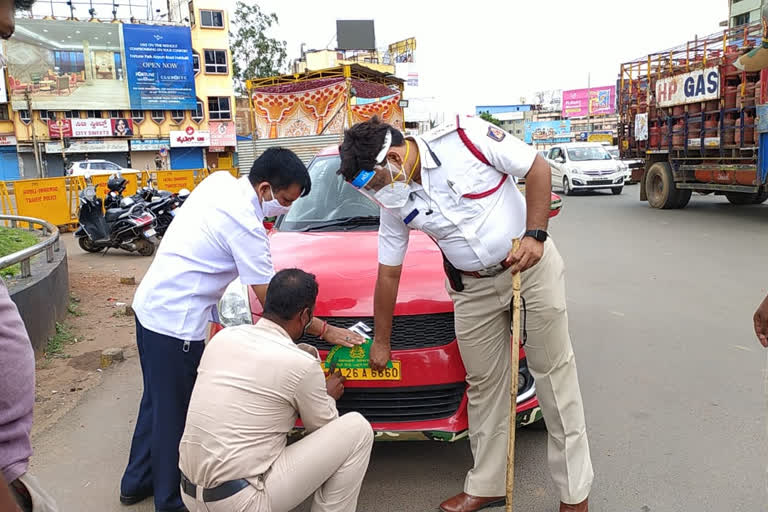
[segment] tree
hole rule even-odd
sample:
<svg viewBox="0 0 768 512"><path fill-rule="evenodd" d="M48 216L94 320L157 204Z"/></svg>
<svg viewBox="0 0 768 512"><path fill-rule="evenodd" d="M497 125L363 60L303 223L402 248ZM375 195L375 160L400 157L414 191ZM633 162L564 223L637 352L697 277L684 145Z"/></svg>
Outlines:
<svg viewBox="0 0 768 512"><path fill-rule="evenodd" d="M501 126L501 121L492 116L489 112L485 111L487 112L481 112L479 116L480 118L497 126Z"/></svg>
<svg viewBox="0 0 768 512"><path fill-rule="evenodd" d="M234 33L230 32L233 67L233 72L236 88L241 91L245 89L245 80L252 78L267 77L281 74L285 71L287 58L286 41L280 41L268 36L267 31L278 24L278 18L275 13L265 14L257 4L247 4L241 0L238 0L233 19Z"/></svg>

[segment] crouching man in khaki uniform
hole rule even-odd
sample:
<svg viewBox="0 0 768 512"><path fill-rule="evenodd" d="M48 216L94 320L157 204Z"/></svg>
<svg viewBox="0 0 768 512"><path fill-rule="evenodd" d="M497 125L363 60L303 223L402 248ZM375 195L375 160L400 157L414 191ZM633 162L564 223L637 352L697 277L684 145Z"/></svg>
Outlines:
<svg viewBox="0 0 768 512"><path fill-rule="evenodd" d="M335 402L343 393L343 377L336 373L325 379L317 352L313 347L295 344L312 321L318 286L314 276L297 269L278 271L267 288L263 318L255 324L224 329L213 338L204 351L189 406L185 429L180 445L181 492L184 503L191 512L289 512L314 492L312 512L354 512L369 460L373 439L372 427L359 413L349 413L339 418ZM297 420L298 414L309 435L287 447L287 435Z"/></svg>

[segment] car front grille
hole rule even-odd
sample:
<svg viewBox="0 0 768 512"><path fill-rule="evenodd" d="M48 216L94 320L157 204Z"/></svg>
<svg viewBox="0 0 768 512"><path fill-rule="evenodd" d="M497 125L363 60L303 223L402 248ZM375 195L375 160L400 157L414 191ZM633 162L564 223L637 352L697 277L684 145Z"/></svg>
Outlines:
<svg viewBox="0 0 768 512"><path fill-rule="evenodd" d="M613 181L609 179L603 179L599 180L589 180L588 183L590 185L608 185L613 184Z"/></svg>
<svg viewBox="0 0 768 512"><path fill-rule="evenodd" d="M352 411L360 412L369 422L398 422L421 421L447 418L455 414L459 407L466 387L465 382L451 384L430 386L393 388L361 388L347 387L342 397L336 404L340 414Z"/></svg>
<svg viewBox="0 0 768 512"><path fill-rule="evenodd" d="M454 316L453 312L421 315L397 316L393 317L393 326L391 338L391 350L403 350L436 347L449 344L455 339ZM321 319L336 327L349 328L361 321L373 330L374 324L373 317L326 317ZM299 342L307 343L321 350L331 350L332 346L313 335L304 335Z"/></svg>

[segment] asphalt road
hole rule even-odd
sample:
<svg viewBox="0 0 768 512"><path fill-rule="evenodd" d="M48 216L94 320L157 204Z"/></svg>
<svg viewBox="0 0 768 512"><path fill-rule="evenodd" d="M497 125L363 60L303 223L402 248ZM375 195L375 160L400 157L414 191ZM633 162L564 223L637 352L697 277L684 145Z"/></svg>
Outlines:
<svg viewBox="0 0 768 512"><path fill-rule="evenodd" d="M751 314L768 289L768 206L732 207L721 198L695 196L685 211L656 211L637 201L638 186L631 186L621 197L603 193L564 198L563 213L552 222L551 231L566 261L569 315L584 399L596 478L590 500L592 512L765 511L768 459L766 373L768 353L759 346L752 332ZM128 509L117 504L118 479L125 463L140 390L140 376L135 356L107 374L101 387L94 390L59 425L36 440L34 471L60 501L61 510L150 511L149 501ZM468 444L392 443L376 445L357 509L364 512L433 511L441 500L461 491L464 474L472 462ZM557 500L546 463L546 434L525 429L519 433L516 458L516 509L531 512L557 511Z"/></svg>

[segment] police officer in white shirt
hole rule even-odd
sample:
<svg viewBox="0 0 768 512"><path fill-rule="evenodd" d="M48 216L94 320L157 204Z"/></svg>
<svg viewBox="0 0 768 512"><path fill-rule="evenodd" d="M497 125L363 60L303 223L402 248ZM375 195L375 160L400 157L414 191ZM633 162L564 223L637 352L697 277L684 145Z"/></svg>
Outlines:
<svg viewBox="0 0 768 512"><path fill-rule="evenodd" d="M379 267L374 299L375 339L371 351L371 367L382 368L389 359L393 312L410 230L419 229L434 239L444 255L448 291L454 303L456 333L462 359L467 370L469 433L474 463L465 480L464 491L439 505L444 512L470 512L504 503L509 414L510 342L512 275L522 271L522 291L527 306L527 362L536 382L537 393L549 434L549 465L561 499L560 511L586 512L593 476L580 389L568 330L562 258L546 232L551 199L550 166L530 147L496 127L476 118L459 118L424 135L407 139L396 129L375 118L348 129L340 149L341 161L340 175L382 207L379 235ZM517 189L516 180L525 177L526 197ZM513 238L523 238L517 253L511 250Z"/></svg>
<svg viewBox="0 0 768 512"><path fill-rule="evenodd" d="M128 506L153 495L157 511L186 510L180 496L180 475L178 465L178 450L197 370L203 351L208 323L212 317L212 309L230 282L239 276L243 284L251 286L259 300L264 304L267 287L274 273L264 218L285 214L295 200L310 193L311 183L306 167L294 153L284 148L270 148L255 161L248 176L238 179L225 172L214 173L195 188L168 229L154 260L137 290L133 303L136 318L137 340L143 376L144 390L132 443L129 461L121 482L120 501ZM347 330L334 327L314 318L308 331L332 343L350 346L364 340Z"/></svg>

